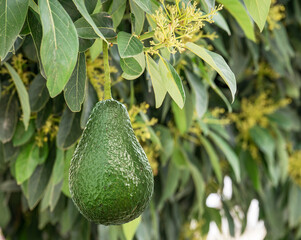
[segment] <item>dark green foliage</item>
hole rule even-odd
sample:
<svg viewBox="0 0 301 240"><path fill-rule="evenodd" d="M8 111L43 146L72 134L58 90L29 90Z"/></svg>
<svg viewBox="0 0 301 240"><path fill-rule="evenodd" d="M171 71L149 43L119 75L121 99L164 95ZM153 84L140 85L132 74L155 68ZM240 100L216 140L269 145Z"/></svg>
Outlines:
<svg viewBox="0 0 301 240"><path fill-rule="evenodd" d="M6 239L90 239L127 240L132 238L139 240L168 239L192 239L200 234L204 236L208 233L210 222L214 221L220 229L223 217L228 220L231 234L235 230L236 214L232 211L238 207L244 216L241 222L244 230L247 224L247 211L253 198L259 201L259 217L264 223L267 233L266 239L276 240L289 239L301 239L301 217L300 158L297 154L301 148L301 108L300 94L301 82L301 46L300 42L301 20L301 5L298 0L278 1L277 6L283 3L285 17L272 28L271 21L265 22L270 0L255 1L251 0L235 1L224 0L214 1L224 4L224 10L220 11L213 24L204 24L202 37L191 43L185 43L185 52L172 54L165 48L159 48L160 57L150 52L153 30L157 27L151 15L161 6L158 0L0 0L0 227ZM127 106L135 133L149 160L154 174L154 192L149 205L135 223L107 227L90 223L81 215L71 199L68 179L71 159L93 108L102 97L104 71L101 45L104 40L110 43L109 53L112 83L112 96ZM220 193L222 197L221 209L207 207L206 200L210 193ZM226 199L222 192L224 176L229 176L232 180L233 194L231 199ZM214 0L199 0L198 7L204 12L210 12ZM150 107L132 114L144 102ZM218 35L218 39L204 38L214 32ZM120 129L116 126L111 128L115 136ZM92 175L97 178L94 167L89 165ZM111 212L119 210L114 204ZM152 126L152 118L158 121ZM95 132L104 131L102 127Z"/></svg>

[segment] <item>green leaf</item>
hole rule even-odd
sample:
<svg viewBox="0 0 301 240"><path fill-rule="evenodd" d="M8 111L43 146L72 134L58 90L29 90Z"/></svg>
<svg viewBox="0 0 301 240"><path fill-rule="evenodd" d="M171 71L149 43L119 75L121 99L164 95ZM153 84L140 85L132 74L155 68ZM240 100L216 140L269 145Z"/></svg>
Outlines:
<svg viewBox="0 0 301 240"><path fill-rule="evenodd" d="M249 16L241 2L237 0L219 0L220 3L224 5L224 6L231 14L237 21L240 26L243 30L246 36L251 40L255 42L255 35L253 25L251 20ZM250 0L252 1L254 0Z"/></svg>
<svg viewBox="0 0 301 240"><path fill-rule="evenodd" d="M4 229L10 221L11 217L11 215L8 203L5 198L5 197L4 193L0 191L0 210L1 214L0 223L0 228L2 228Z"/></svg>
<svg viewBox="0 0 301 240"><path fill-rule="evenodd" d="M86 62L85 53L79 53L77 63L69 80L67 84L64 89L64 96L67 104L70 110L74 112L79 112L81 109L81 104L83 103L84 99L85 88L86 78Z"/></svg>
<svg viewBox="0 0 301 240"><path fill-rule="evenodd" d="M59 199L63 182L64 172L64 151L58 148L56 150L56 156L55 161L52 172L51 177L49 182L43 199L42 202L41 211L45 210L49 205L51 213L53 211Z"/></svg>
<svg viewBox="0 0 301 240"><path fill-rule="evenodd" d="M195 101L196 105L196 110L199 118L202 118L206 111L207 111L208 105L209 96L208 95L207 88L203 83L201 79L188 70L185 70L185 73L187 77L187 79L190 85L195 93L196 99Z"/></svg>
<svg viewBox="0 0 301 240"><path fill-rule="evenodd" d="M185 99L186 98L182 82L178 74L171 64L169 62L162 58L160 58L159 63L159 67L160 75L163 81L165 88L169 94L181 109L184 107Z"/></svg>
<svg viewBox="0 0 301 240"><path fill-rule="evenodd" d="M226 21L222 15L221 13L217 12L217 13L213 18L214 23L219 27L225 31L230 37L231 33L231 32L229 27Z"/></svg>
<svg viewBox="0 0 301 240"><path fill-rule="evenodd" d="M30 111L29 97L26 89L23 82L18 74L8 63L4 63L4 64L8 70L13 80L16 87L21 105L23 113L23 121L25 128L25 130L27 130L30 118Z"/></svg>
<svg viewBox="0 0 301 240"><path fill-rule="evenodd" d="M254 187L257 191L261 191L261 185L258 168L257 165L256 160L253 159L251 153L250 155L249 151L242 151L240 155L240 159L244 162L246 170L252 182Z"/></svg>
<svg viewBox="0 0 301 240"><path fill-rule="evenodd" d="M122 77L128 80L132 80L137 78L140 76L141 76L145 69L145 56L143 52L133 57L127 58L121 58L120 61L120 65L122 69L124 72L122 75Z"/></svg>
<svg viewBox="0 0 301 240"><path fill-rule="evenodd" d="M29 96L29 100L32 113L33 112L38 112L43 108L44 108L47 103L49 99L49 94L48 90L46 86L46 79L40 74L38 74L31 83L28 92Z"/></svg>
<svg viewBox="0 0 301 240"><path fill-rule="evenodd" d="M240 173L240 165L239 160L236 154L228 144L220 137L214 133L210 131L209 135L210 137L215 143L222 151L226 157L230 164L234 172L237 182L240 182L241 178Z"/></svg>
<svg viewBox="0 0 301 240"><path fill-rule="evenodd" d="M210 142L205 138L201 135L200 136L200 140L208 155L213 169L220 184L222 183L222 172L221 165L220 165L218 157L215 150Z"/></svg>
<svg viewBox="0 0 301 240"><path fill-rule="evenodd" d="M154 90L156 106L156 108L159 108L161 106L167 92L166 87L165 89L164 83L162 79L161 75L158 69L158 65L147 53L146 57L147 69L151 79L153 88Z"/></svg>
<svg viewBox="0 0 301 240"><path fill-rule="evenodd" d="M32 119L29 124L29 126L27 130L25 130L24 123L23 125L20 121L18 122L16 130L12 140L13 142L13 146L20 146L24 144L30 140L30 139L33 135L35 131L35 127L34 122Z"/></svg>
<svg viewBox="0 0 301 240"><path fill-rule="evenodd" d="M47 86L51 97L55 97L57 95L63 90L71 75L76 64L77 56L79 45L76 29L70 17L61 5L58 0L39 0L39 5L43 31L43 35L40 52L42 62L47 79Z"/></svg>
<svg viewBox="0 0 301 240"><path fill-rule="evenodd" d="M178 129L181 134L183 134L188 131L191 125L193 117L193 115L195 104L193 97L190 93L187 87L185 87L185 91L186 99L183 109L180 109L178 106L175 102L172 102L172 105L171 105L174 116L175 122Z"/></svg>
<svg viewBox="0 0 301 240"><path fill-rule="evenodd" d="M105 41L107 42L107 41L101 32L98 28L96 24L94 22L92 18L89 14L89 13L86 8L84 0L73 0L73 1L76 6L78 10L81 14L83 16L93 29L97 35Z"/></svg>
<svg viewBox="0 0 301 240"><path fill-rule="evenodd" d="M288 207L288 216L289 216L288 220L290 228L293 228L299 226L301 221L301 210L300 206L301 198L301 191L300 187L294 184L290 187L289 196L289 200L287 205Z"/></svg>
<svg viewBox="0 0 301 240"><path fill-rule="evenodd" d="M261 31L262 31L265 25L266 20L270 9L271 1L272 0L244 0L244 2L249 12L253 19L256 23Z"/></svg>
<svg viewBox="0 0 301 240"><path fill-rule="evenodd" d="M39 164L43 163L46 159L48 154L48 151L46 151L46 147L40 148L36 145L34 141L23 147L16 160L15 166L16 176L17 183L20 184L27 180L32 174L38 165ZM48 144L44 144L45 147Z"/></svg>
<svg viewBox="0 0 301 240"><path fill-rule="evenodd" d="M23 26L26 16L28 8L28 0L0 0L0 61L4 59L13 46L13 45Z"/></svg>
<svg viewBox="0 0 301 240"><path fill-rule="evenodd" d="M88 120L90 114L93 108L97 102L98 100L97 93L89 81L86 85L85 94L85 100L84 100L82 112L80 121L81 127L82 128L84 128Z"/></svg>
<svg viewBox="0 0 301 240"><path fill-rule="evenodd" d="M142 9L147 13L151 15L152 14L153 14L151 2L150 0L134 0L135 3Z"/></svg>
<svg viewBox="0 0 301 240"><path fill-rule="evenodd" d="M57 145L59 148L66 149L72 146L79 138L81 136L82 130L80 127L80 113L75 113L70 111L69 108L65 108L61 120L59 124L59 128L56 140Z"/></svg>
<svg viewBox="0 0 301 240"><path fill-rule="evenodd" d="M141 220L141 216L139 216L139 217L127 223L122 225L123 230L126 240L131 240L133 239L137 229L140 224Z"/></svg>
<svg viewBox="0 0 301 240"><path fill-rule="evenodd" d="M118 50L121 58L132 57L139 54L143 51L143 45L141 41L133 35L130 34L122 31L120 32L119 32L117 36L117 40Z"/></svg>
<svg viewBox="0 0 301 240"><path fill-rule="evenodd" d="M66 235L72 228L79 214L79 212L71 199L68 199L67 206L63 212L62 216L60 220L60 230L61 234Z"/></svg>
<svg viewBox="0 0 301 240"><path fill-rule="evenodd" d="M236 79L234 74L229 67L225 61L222 56L221 56L216 53L210 51L193 43L188 42L185 46L188 49L201 58L206 62L214 69L216 70L223 79L228 86L231 92L232 96L232 100L234 101L234 97L236 92Z"/></svg>
<svg viewBox="0 0 301 240"><path fill-rule="evenodd" d="M116 33L113 27L113 22L112 18L108 13L102 12L103 13L98 13L91 15L91 17L98 29L103 35L106 38L112 38L116 37ZM91 25L89 24L85 18L79 18L74 24L77 30L78 36L85 39L96 39L100 37L95 33L95 32Z"/></svg>
<svg viewBox="0 0 301 240"><path fill-rule="evenodd" d="M42 28L41 21L38 15L32 11L30 10L28 11L27 22L28 26L33 40L37 55L37 56L39 63L40 71L44 78L45 77L46 77L43 67L42 63L41 58L40 52L42 39L43 33Z"/></svg>
<svg viewBox="0 0 301 240"><path fill-rule="evenodd" d="M161 194L161 196L160 201L157 207L158 210L161 211L164 205L165 201L171 198L174 194L177 189L179 181L181 176L181 172L180 168L176 165L174 159L173 160L168 166L168 170L167 175L164 180L164 183L163 194ZM186 163L184 158L184 163ZM187 163L186 166L187 168Z"/></svg>
<svg viewBox="0 0 301 240"><path fill-rule="evenodd" d="M95 40L96 39L87 39L79 38L79 52L82 53L86 51L94 44Z"/></svg>
<svg viewBox="0 0 301 240"><path fill-rule="evenodd" d="M92 63L98 56L99 56L102 51L103 47L103 41L100 39L96 39L94 43L89 50L90 55Z"/></svg>
<svg viewBox="0 0 301 240"><path fill-rule="evenodd" d="M63 183L62 187L62 191L67 197L71 198L71 196L69 188L69 170L71 161L75 148L75 146L73 146L65 152L64 163Z"/></svg>
<svg viewBox="0 0 301 240"><path fill-rule="evenodd" d="M281 176L280 175L278 170L277 172L277 166L275 166L275 158L276 142L273 137L267 129L254 125L249 131L251 138L262 152L265 154L265 159L267 162L268 170L272 181L274 185L275 186L276 186Z"/></svg>
<svg viewBox="0 0 301 240"><path fill-rule="evenodd" d="M112 1L112 3L110 7L109 12L113 19L113 23L115 30L118 27L123 18L125 12L127 0L114 0L116 1Z"/></svg>
<svg viewBox="0 0 301 240"><path fill-rule="evenodd" d="M12 138L14 134L18 120L18 112L19 108L18 103L16 97L13 96L15 95L5 95L0 97L0 141L4 143L9 142Z"/></svg>
<svg viewBox="0 0 301 240"><path fill-rule="evenodd" d="M140 35L143 29L145 18L145 14L143 10L136 4L134 0L129 0L131 12L134 16L134 19L132 19L132 27L133 25L132 32L136 35Z"/></svg>
<svg viewBox="0 0 301 240"><path fill-rule="evenodd" d="M32 211L41 199L46 188L50 177L53 161L46 161L46 163L42 165L38 166L28 181L28 191L27 189L28 195L28 203L29 207Z"/></svg>

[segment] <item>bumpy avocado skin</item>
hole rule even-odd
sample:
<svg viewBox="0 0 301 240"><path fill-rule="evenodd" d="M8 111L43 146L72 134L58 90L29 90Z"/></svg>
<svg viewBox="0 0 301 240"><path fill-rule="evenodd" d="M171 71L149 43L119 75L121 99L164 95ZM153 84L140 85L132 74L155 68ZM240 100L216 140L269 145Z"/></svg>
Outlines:
<svg viewBox="0 0 301 240"><path fill-rule="evenodd" d="M96 104L90 116L82 136L72 158L69 173L69 185L72 198L81 213L89 220L99 224L108 225L114 225L126 223L136 218L144 211L150 200L152 195L154 184L152 171L144 151L137 139L132 128L127 110L124 105L117 101L109 99Z"/></svg>

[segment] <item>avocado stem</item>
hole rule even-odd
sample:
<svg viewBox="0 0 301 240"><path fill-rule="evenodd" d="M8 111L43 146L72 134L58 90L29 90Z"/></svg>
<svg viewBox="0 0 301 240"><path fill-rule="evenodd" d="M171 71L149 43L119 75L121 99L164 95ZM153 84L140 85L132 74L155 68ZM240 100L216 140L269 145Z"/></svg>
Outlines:
<svg viewBox="0 0 301 240"><path fill-rule="evenodd" d="M104 88L104 98L105 100L110 99L112 98L111 93L111 87L110 70L109 62L108 49L108 43L107 43L103 41L103 51L104 69L104 75L105 79Z"/></svg>

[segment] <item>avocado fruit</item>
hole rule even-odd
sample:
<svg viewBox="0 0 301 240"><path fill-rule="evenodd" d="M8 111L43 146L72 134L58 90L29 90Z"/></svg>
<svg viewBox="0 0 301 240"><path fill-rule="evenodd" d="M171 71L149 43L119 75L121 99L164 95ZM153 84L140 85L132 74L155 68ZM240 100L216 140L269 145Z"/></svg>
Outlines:
<svg viewBox="0 0 301 240"><path fill-rule="evenodd" d="M93 109L83 133L74 153L70 164L69 175L69 186L72 199L79 210L87 219L98 224L109 225L116 225L128 222L138 217L145 209L149 203L153 192L154 184L152 171L149 162L143 149L139 143L134 133L127 110L124 105L114 99L109 99L97 103Z"/></svg>

